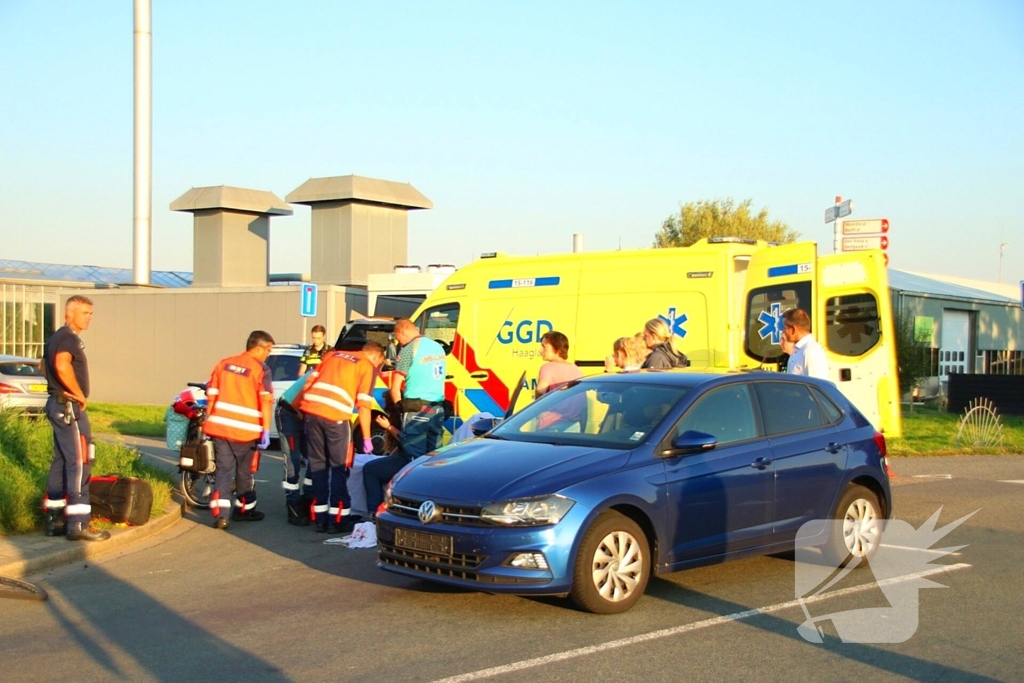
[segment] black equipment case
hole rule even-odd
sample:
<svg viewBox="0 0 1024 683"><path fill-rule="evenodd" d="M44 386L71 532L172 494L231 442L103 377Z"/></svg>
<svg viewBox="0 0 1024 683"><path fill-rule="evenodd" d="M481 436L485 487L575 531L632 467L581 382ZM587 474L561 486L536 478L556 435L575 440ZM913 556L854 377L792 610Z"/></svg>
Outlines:
<svg viewBox="0 0 1024 683"><path fill-rule="evenodd" d="M133 526L140 526L149 521L153 499L153 494L149 483L141 479L115 476L101 476L90 478L90 503L92 507L92 516L107 519L114 523L126 523Z"/></svg>

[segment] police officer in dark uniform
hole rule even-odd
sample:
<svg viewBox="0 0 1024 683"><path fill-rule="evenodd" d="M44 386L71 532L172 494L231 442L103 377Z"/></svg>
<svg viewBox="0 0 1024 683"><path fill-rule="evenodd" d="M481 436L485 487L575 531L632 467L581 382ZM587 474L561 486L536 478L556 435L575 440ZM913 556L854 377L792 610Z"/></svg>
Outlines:
<svg viewBox="0 0 1024 683"><path fill-rule="evenodd" d="M300 360L300 375L302 375L319 365L324 355L333 350L332 346L326 343L325 339L326 335L326 330L323 325L316 324L311 331L311 338L312 344L305 349L303 355Z"/></svg>
<svg viewBox="0 0 1024 683"><path fill-rule="evenodd" d="M44 508L46 515L46 536L66 535L69 541L102 541L110 538L109 531L98 531L90 527L91 513L89 485L94 452L86 406L89 395L89 375L84 343L78 335L90 326L93 310L92 300L75 294L65 304L65 325L54 333L46 342L43 361L47 382L48 399L45 411L54 433L54 458L49 472Z"/></svg>

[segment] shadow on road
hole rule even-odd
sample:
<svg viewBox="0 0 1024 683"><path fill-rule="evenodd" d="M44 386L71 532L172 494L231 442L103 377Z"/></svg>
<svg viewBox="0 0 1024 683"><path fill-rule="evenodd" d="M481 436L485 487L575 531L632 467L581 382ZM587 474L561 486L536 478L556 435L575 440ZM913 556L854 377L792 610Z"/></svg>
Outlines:
<svg viewBox="0 0 1024 683"><path fill-rule="evenodd" d="M194 609L196 618L188 618L189 608L181 605L171 609L134 586L108 573L100 566L92 565L65 584L62 592L47 603L50 613L66 634L97 664L111 674L110 678L138 679L140 672L134 670L136 665L154 679L165 682L191 680L201 671L203 680L239 680L247 678L284 683L290 680L279 669L248 650L244 650L219 637L215 631L217 621L245 619L245 610L241 607L236 614L225 614L210 620L207 613ZM189 598L190 604L201 605L202 587L197 587L195 596ZM91 636L82 625L83 619L93 626ZM121 607L126 604L133 606L130 614ZM64 669L56 662L53 674Z"/></svg>

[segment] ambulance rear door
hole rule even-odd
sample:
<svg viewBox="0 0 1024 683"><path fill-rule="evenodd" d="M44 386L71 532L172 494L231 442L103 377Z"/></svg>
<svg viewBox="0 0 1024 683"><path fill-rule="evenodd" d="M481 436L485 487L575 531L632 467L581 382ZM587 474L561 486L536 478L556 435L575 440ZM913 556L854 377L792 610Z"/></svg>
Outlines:
<svg viewBox="0 0 1024 683"><path fill-rule="evenodd" d="M817 295L814 319L818 321L814 330L815 336L826 351L830 369L830 378L872 423L889 437L901 437L901 423L896 353L891 300L884 257L880 250L822 256L817 263Z"/></svg>
<svg viewBox="0 0 1024 683"><path fill-rule="evenodd" d="M765 248L756 252L751 256L746 275L745 333L743 340L743 355L766 368L777 368L782 356L781 344L783 332L782 315L786 310L800 308L808 312L812 320L812 331L817 327L813 304L815 277L816 245L813 241L793 244Z"/></svg>

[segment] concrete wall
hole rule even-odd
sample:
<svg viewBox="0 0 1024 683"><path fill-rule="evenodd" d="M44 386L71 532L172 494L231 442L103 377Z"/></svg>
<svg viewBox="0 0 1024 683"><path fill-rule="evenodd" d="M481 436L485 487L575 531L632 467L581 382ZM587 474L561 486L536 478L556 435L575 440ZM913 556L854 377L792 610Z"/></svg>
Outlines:
<svg viewBox="0 0 1024 683"><path fill-rule="evenodd" d="M318 323L327 327L327 338L333 341L352 309L365 312L366 292L358 289L329 286L320 286L317 318L305 318L300 315L300 286L276 286L264 288L224 289L129 289L61 291L60 312L67 297L78 292L94 300L94 315L91 327L82 335L89 361L93 401L166 405L188 381L206 381L217 360L244 351L248 334L257 328L267 331L280 343L308 343L310 327Z"/></svg>

